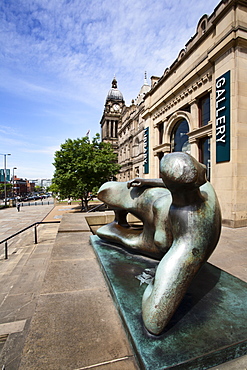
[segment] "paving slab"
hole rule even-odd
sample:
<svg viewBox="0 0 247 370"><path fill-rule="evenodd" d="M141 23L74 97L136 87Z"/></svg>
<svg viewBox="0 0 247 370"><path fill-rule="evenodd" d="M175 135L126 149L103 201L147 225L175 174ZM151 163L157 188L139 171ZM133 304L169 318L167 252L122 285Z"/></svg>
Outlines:
<svg viewBox="0 0 247 370"><path fill-rule="evenodd" d="M89 244L90 233L82 220L84 216L80 214L65 214L62 219L43 282L38 302L25 345L19 370L44 369L82 369L102 367L106 369L121 369L131 370L137 369L134 356L108 289L94 253Z"/></svg>
<svg viewBox="0 0 247 370"><path fill-rule="evenodd" d="M66 213L68 214L64 214L59 228L59 232L90 232L90 229L87 222L85 218L85 213Z"/></svg>
<svg viewBox="0 0 247 370"><path fill-rule="evenodd" d="M45 277L44 282L42 289L42 293L62 292L97 288L102 282L101 270L97 266L95 260L89 259L81 259L75 258L75 259L52 261L49 266Z"/></svg>
<svg viewBox="0 0 247 370"><path fill-rule="evenodd" d="M27 320L21 320L17 321L14 321L10 323L8 323L0 324L0 335L10 334L11 333L15 333L23 331L26 321Z"/></svg>
<svg viewBox="0 0 247 370"><path fill-rule="evenodd" d="M33 240L28 233L24 232L14 244L17 252L9 255L9 259L4 259L0 260L0 327L5 328L5 342L0 351L0 367L3 367L7 370L18 370L24 345L29 329L31 320L34 314L42 284L42 280L47 267L56 233L58 228L57 224L39 226L39 236L42 243L35 245ZM16 326L18 322L24 324L21 328Z"/></svg>
<svg viewBox="0 0 247 370"><path fill-rule="evenodd" d="M208 261L209 262L227 272L247 282L247 228L239 228L235 229L224 227L223 226L219 242L216 248L211 256Z"/></svg>
<svg viewBox="0 0 247 370"><path fill-rule="evenodd" d="M66 369L81 370L85 369L112 370L133 370L138 368L132 351L102 274L101 273L92 248L88 241L90 233L87 223L83 221L84 214L65 206L58 205L46 216L37 210L41 207L25 207L32 210L29 220L43 217L48 221L66 218L57 235L58 224L38 226L38 239L40 244L37 249L33 244L33 232L27 233L25 238L16 240L11 246L12 250L9 260L0 260L0 324L11 323L18 321L26 320L22 331L8 334L2 352L0 347L0 369L4 364L7 370L18 370L21 362L21 370L50 369L55 370ZM220 242L211 258L210 262L247 281L247 272L245 263L247 236L247 228L237 229L223 228ZM19 227L19 219L25 216L28 223L27 211L18 213L14 210L0 210L0 226L5 234ZM211 370L247 370L247 356L217 366ZM35 269L38 275L37 284L33 284ZM50 351L48 342L55 351ZM44 271L39 275L38 270ZM91 272L95 270L95 275Z"/></svg>
<svg viewBox="0 0 247 370"><path fill-rule="evenodd" d="M43 294L40 298L32 324L31 330L26 343L22 358L20 369L75 369L132 355L130 350L119 319L110 298L106 299L106 291L102 289L94 289L56 294Z"/></svg>
<svg viewBox="0 0 247 370"><path fill-rule="evenodd" d="M91 235L91 233L88 233L86 239L84 233L85 232L76 232L72 239L70 233L58 233L55 244L52 251L52 258L55 260L60 260L78 258L94 258L95 255L91 246L89 242L89 238Z"/></svg>

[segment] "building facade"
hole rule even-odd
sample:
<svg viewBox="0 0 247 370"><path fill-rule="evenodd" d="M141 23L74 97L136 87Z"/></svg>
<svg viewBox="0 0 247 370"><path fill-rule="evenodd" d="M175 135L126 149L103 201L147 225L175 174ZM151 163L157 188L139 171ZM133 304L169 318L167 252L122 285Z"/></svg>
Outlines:
<svg viewBox="0 0 247 370"><path fill-rule="evenodd" d="M154 178L160 177L159 166L161 158L167 153L179 151L188 152L207 167L207 177L215 188L221 205L223 224L230 227L240 227L247 226L247 70L247 0L222 0L210 16L204 14L198 23L195 35L190 39L171 66L165 69L161 77L151 76L151 88L145 85L145 89L129 107L125 106L122 94L113 99L114 91L117 87L115 80L107 97L104 113L101 121L102 139L112 143L118 154L121 169L118 180L125 181L135 177ZM121 101L120 109L114 112L114 103ZM117 126L110 122L117 121Z"/></svg>
<svg viewBox="0 0 247 370"><path fill-rule="evenodd" d="M144 98L146 94L150 89L147 79L145 74L144 83L136 99L132 101L132 105L124 107L121 116L121 118L118 130L118 162L121 167L118 177L118 181L127 181L135 177L143 177L145 167L144 166L144 148L145 126L145 122L142 116L144 109Z"/></svg>
<svg viewBox="0 0 247 370"><path fill-rule="evenodd" d="M161 78L155 77L151 78L151 89L145 96L143 119L145 120L145 128L149 129L147 152L149 171L143 177L152 178L159 177L159 163L164 154L176 151L184 151L189 153L207 166L207 175L216 190L222 210L223 224L232 227L247 226L247 78L247 2L240 0L222 0L210 16L204 15L199 21L196 34L189 40L184 49L180 51L177 58L171 66L165 70Z"/></svg>
<svg viewBox="0 0 247 370"><path fill-rule="evenodd" d="M26 179L19 178L16 176L15 175L13 179L12 177L13 189L13 195L16 196L24 196L34 192L35 187L35 183L30 181Z"/></svg>

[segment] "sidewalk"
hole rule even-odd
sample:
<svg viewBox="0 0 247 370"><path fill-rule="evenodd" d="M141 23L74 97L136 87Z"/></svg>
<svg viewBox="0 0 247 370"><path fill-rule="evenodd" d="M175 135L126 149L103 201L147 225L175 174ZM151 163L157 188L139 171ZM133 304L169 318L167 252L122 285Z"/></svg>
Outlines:
<svg viewBox="0 0 247 370"><path fill-rule="evenodd" d="M42 210L36 209L38 215L46 220L62 220L61 224L40 225L38 233L39 244L34 246L32 233L26 234L16 247L16 252L7 260L0 261L0 368L4 365L7 370L84 370L88 369L105 370L138 370L134 356L93 251L89 243L90 231L83 214L70 206L58 205L45 217ZM223 269L247 282L247 228L235 229L223 228L220 241L209 262ZM247 355L216 367L214 370L247 370ZM24 216L24 212L18 214L16 210L11 210L16 212L0 214L0 224L14 219L16 226ZM26 214L25 218L30 220L36 215Z"/></svg>
<svg viewBox="0 0 247 370"><path fill-rule="evenodd" d="M51 205L35 206L29 206L21 207L19 213L15 207L11 208L1 209L0 212L0 240L1 240L28 226L37 221L42 221L51 210L53 209L54 205L50 204Z"/></svg>

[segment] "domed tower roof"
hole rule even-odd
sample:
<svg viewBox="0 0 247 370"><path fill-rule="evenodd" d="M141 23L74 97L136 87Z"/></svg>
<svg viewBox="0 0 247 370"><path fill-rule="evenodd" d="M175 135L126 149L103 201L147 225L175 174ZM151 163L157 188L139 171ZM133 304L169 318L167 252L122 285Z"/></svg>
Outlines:
<svg viewBox="0 0 247 370"><path fill-rule="evenodd" d="M114 76L114 78L112 82L112 87L109 91L106 100L106 102L110 100L115 100L119 101L124 102L123 96L119 89L117 87L117 81Z"/></svg>

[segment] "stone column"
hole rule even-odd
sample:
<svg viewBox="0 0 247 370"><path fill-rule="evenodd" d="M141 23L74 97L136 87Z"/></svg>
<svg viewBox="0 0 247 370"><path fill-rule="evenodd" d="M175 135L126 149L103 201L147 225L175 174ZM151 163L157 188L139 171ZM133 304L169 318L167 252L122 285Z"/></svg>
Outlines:
<svg viewBox="0 0 247 370"><path fill-rule="evenodd" d="M191 147L191 151L190 154L195 158L198 160L199 160L199 155L198 140L196 138L192 137L193 138L189 138L189 142Z"/></svg>
<svg viewBox="0 0 247 370"><path fill-rule="evenodd" d="M199 128L199 114L198 103L197 99L195 99L190 102L191 114L190 131L194 131L192 130Z"/></svg>
<svg viewBox="0 0 247 370"><path fill-rule="evenodd" d="M155 147L159 145L159 129L158 124L154 124L154 142L152 147Z"/></svg>

